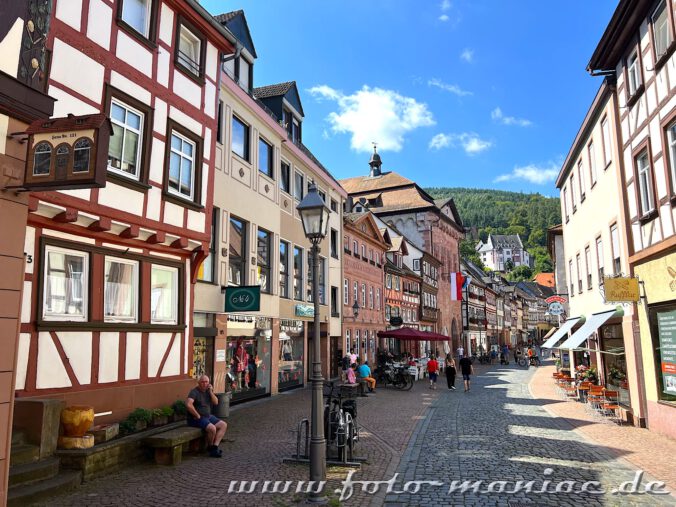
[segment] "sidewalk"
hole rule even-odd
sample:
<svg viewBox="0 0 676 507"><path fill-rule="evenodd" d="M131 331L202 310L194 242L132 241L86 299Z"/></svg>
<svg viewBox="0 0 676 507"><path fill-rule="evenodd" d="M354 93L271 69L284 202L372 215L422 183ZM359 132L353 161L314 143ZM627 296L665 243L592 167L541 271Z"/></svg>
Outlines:
<svg viewBox="0 0 676 507"><path fill-rule="evenodd" d="M544 408L553 415L562 418L576 430L588 438L611 449L616 449L623 459L627 460L637 468L665 483L667 488L676 496L676 466L673 461L676 454L676 441L641 428L628 425L619 425L609 422L602 422L590 415L585 409L583 404L573 401L559 402L552 376L555 366L540 366L532 377L529 387L532 395L539 400L552 400L552 403L544 404Z"/></svg>

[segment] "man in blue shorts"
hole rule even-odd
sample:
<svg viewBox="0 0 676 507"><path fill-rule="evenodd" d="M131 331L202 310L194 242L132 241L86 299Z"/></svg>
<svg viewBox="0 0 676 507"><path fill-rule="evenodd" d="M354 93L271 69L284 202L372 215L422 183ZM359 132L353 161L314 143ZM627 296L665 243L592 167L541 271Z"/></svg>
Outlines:
<svg viewBox="0 0 676 507"><path fill-rule="evenodd" d="M208 376L202 375L198 381L198 386L192 389L189 393L186 402L187 412L187 422L189 426L201 428L207 433L208 450L210 457L221 457L222 452L218 447L227 429L227 424L211 414L211 407L218 404L218 398L214 395L212 386Z"/></svg>

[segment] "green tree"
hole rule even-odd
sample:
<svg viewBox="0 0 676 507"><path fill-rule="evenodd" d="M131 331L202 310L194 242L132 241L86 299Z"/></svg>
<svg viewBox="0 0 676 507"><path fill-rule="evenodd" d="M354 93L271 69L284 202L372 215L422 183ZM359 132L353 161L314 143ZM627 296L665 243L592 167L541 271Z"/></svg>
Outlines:
<svg viewBox="0 0 676 507"><path fill-rule="evenodd" d="M521 265L514 268L508 275L508 279L511 281L529 281L532 279L533 275L532 271L530 267L526 265Z"/></svg>
<svg viewBox="0 0 676 507"><path fill-rule="evenodd" d="M463 239L460 243L460 254L461 258L465 259L470 261L482 269L484 269L484 265L482 261L480 256L476 250L476 246L477 242L471 239Z"/></svg>

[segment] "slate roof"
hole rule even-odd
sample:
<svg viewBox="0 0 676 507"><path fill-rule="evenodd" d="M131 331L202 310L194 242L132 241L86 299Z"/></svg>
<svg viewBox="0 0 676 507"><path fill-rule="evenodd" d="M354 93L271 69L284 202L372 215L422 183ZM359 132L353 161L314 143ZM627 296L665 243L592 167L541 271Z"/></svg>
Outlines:
<svg viewBox="0 0 676 507"><path fill-rule="evenodd" d="M238 14L243 14L243 10L239 9L241 10L232 11L227 13L219 14L214 16L214 19L220 23L226 23L235 18Z"/></svg>
<svg viewBox="0 0 676 507"><path fill-rule="evenodd" d="M257 54L255 48L244 12L242 9L212 16L220 24L226 27L230 32L251 54L255 58L257 58ZM236 18L240 18L241 22L237 22Z"/></svg>
<svg viewBox="0 0 676 507"><path fill-rule="evenodd" d="M253 93L256 98L262 98L282 96L284 95L296 84L294 80L286 82L270 85L254 88Z"/></svg>
<svg viewBox="0 0 676 507"><path fill-rule="evenodd" d="M519 235L498 235L490 234L485 244L493 247L488 249L492 249L509 248L514 249L522 249L523 245L520 239ZM480 248L482 248L484 244L480 242L477 246Z"/></svg>

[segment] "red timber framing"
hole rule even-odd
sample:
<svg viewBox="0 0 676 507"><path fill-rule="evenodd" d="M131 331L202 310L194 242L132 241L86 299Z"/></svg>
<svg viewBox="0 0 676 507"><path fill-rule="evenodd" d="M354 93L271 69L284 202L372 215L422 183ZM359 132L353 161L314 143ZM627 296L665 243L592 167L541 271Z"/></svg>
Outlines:
<svg viewBox="0 0 676 507"><path fill-rule="evenodd" d="M137 406L156 407L184 397L190 384L194 277L208 250L213 200L214 167L221 54L235 52L224 31L196 2L185 0L152 0L148 40L118 18L122 0L105 0L94 5L88 0L78 3L67 0L55 0L47 43L52 59L48 93L56 95L65 110L55 109L55 116L96 112L110 113L111 96L143 113L143 132L138 139L142 146L136 161L138 180L111 173L105 188L67 192L52 191L31 193L29 205L27 252L32 262L24 275L25 302L30 301L30 309L23 308L16 394L20 397L58 397L73 403L93 405L97 412L112 410L109 420L119 420ZM44 244L89 252L89 301L87 318L82 322L42 319ZM104 275L104 255L138 261L138 311L135 323L111 323L103 319ZM151 322L151 264L166 265L178 270L177 322L169 326ZM169 190L167 173L172 131L193 145L191 198ZM202 43L199 80L175 62L179 22L197 32ZM68 75L78 68L97 68L100 74L86 74L91 86L84 88ZM109 17L93 16L89 12L103 7ZM49 361L57 362L55 376L48 376ZM99 35L102 31L111 33L104 41Z"/></svg>

